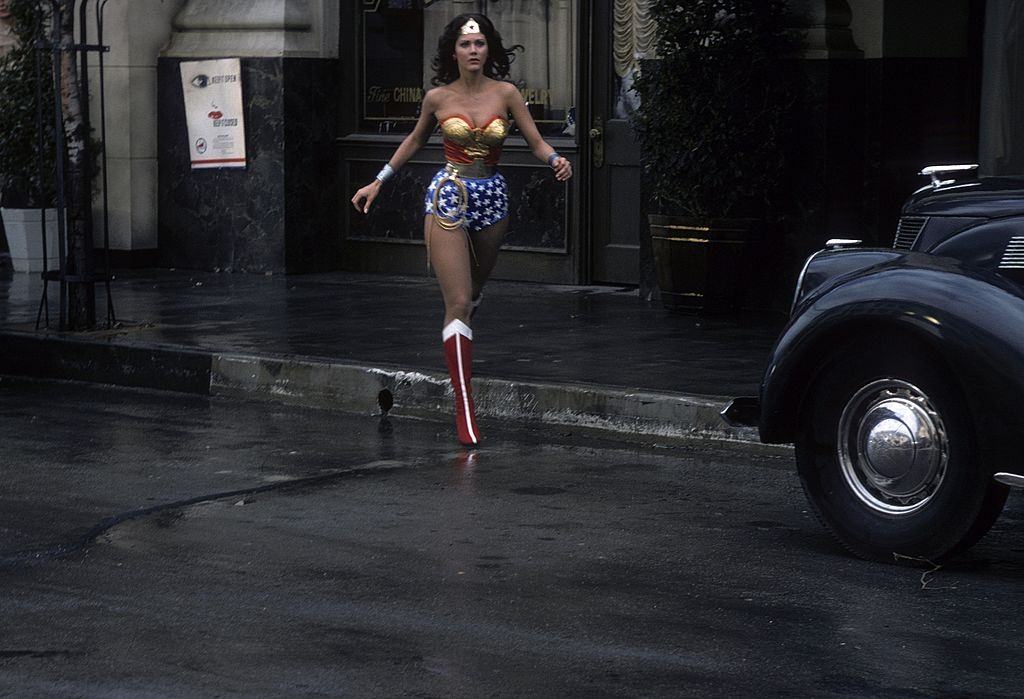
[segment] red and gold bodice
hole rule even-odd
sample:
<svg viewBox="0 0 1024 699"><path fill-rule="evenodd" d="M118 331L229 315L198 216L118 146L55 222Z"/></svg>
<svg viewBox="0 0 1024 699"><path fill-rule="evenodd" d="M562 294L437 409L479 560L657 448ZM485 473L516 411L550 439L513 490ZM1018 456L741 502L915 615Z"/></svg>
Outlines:
<svg viewBox="0 0 1024 699"><path fill-rule="evenodd" d="M443 138L446 161L456 164L471 164L481 160L485 165L494 167L498 162L503 143L509 132L509 122L499 116L495 116L481 127L475 127L471 120L461 115L451 115L440 122Z"/></svg>

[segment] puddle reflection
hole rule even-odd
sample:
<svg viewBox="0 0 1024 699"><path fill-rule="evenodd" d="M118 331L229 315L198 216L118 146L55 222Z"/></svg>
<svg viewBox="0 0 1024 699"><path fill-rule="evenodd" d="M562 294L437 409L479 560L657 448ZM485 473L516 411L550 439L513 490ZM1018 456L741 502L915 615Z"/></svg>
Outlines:
<svg viewBox="0 0 1024 699"><path fill-rule="evenodd" d="M457 491L465 495L476 495L476 470L479 462L480 454L474 450L461 450L454 458L452 462L452 482Z"/></svg>

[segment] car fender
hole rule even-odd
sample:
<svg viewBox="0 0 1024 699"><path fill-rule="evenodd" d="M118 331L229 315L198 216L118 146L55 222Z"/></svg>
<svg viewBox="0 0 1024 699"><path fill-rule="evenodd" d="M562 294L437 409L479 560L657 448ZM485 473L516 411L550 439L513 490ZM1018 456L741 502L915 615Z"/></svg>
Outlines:
<svg viewBox="0 0 1024 699"><path fill-rule="evenodd" d="M1007 255L1008 249L1013 250L1009 242L1015 239L1019 241L1024 230L1024 215L1006 218L993 220L961 230L949 237L936 243L928 252L934 255L955 258L967 265L980 269L998 270Z"/></svg>
<svg viewBox="0 0 1024 699"><path fill-rule="evenodd" d="M949 258L910 253L891 256L864 269L848 269L828 280L819 279L813 293L801 295L790 321L771 352L761 388L760 434L763 442L784 443L795 440L801 401L834 347L859 333L879 337L879 353L887 352L886 339L907 338L923 346L950 369L950 376L968 403L979 436L991 464L1006 466L1008 461L1021 461L1012 447L1024 425L1024 297L1015 285L993 273L976 270ZM1012 463L1019 470L1024 464Z"/></svg>

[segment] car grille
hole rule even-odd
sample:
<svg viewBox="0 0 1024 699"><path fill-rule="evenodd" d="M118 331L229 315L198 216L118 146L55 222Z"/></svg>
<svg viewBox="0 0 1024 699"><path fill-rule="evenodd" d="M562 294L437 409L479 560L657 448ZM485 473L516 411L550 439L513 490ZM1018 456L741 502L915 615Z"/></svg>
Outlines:
<svg viewBox="0 0 1024 699"><path fill-rule="evenodd" d="M909 216L905 216L900 219L898 226L893 248L903 250L911 250L928 220L928 217Z"/></svg>
<svg viewBox="0 0 1024 699"><path fill-rule="evenodd" d="M999 269L1024 269L1024 237L1018 236L1011 237L1005 249L999 264Z"/></svg>

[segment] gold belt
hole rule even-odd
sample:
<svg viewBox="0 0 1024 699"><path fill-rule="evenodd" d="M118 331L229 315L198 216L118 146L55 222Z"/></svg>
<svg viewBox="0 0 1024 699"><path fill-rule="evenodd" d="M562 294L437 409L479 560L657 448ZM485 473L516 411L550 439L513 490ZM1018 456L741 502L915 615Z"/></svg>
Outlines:
<svg viewBox="0 0 1024 699"><path fill-rule="evenodd" d="M488 165L481 159L476 159L471 163L456 163L448 162L446 168L455 168L460 176L473 179L489 178L496 173L496 167Z"/></svg>
<svg viewBox="0 0 1024 699"><path fill-rule="evenodd" d="M433 221L443 229L451 231L460 228L464 228L468 245L474 261L478 265L472 240L466 227L469 201L469 194L461 175L475 179L478 177L464 173L464 165L447 162L444 173L438 181L432 197L433 211ZM448 183L453 184L457 190L457 200L453 208L443 213L440 204L442 187ZM482 161L477 160L469 166L469 172L480 172L488 169L493 175L494 169L484 165ZM427 256L427 268L430 269L430 241L431 225L425 232L425 240ZM488 177L486 173L480 177Z"/></svg>

